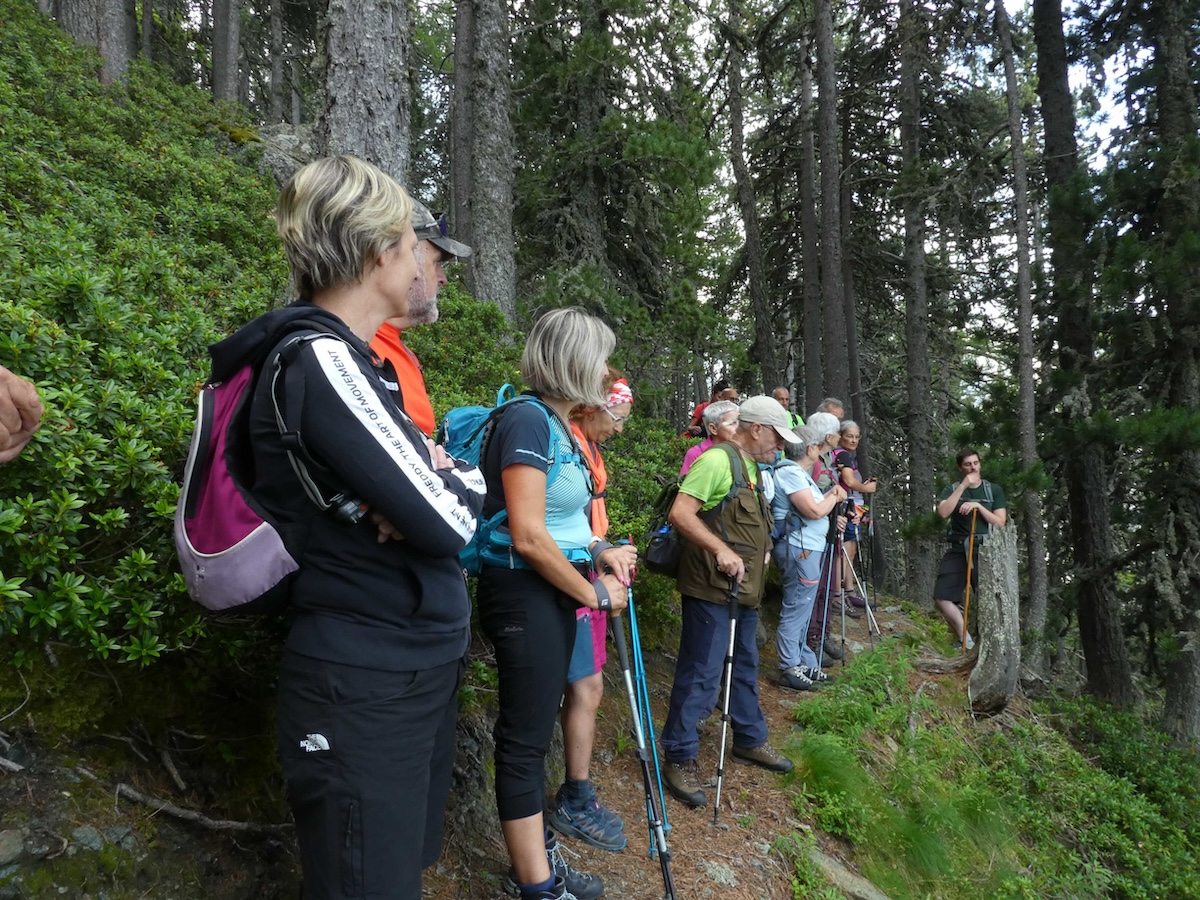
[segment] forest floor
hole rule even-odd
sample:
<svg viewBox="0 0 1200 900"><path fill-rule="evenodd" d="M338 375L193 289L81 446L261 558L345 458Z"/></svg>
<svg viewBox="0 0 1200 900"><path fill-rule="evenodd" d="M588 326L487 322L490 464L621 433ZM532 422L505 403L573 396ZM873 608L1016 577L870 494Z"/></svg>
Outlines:
<svg viewBox="0 0 1200 900"><path fill-rule="evenodd" d="M848 856L845 844L816 832L798 816L784 777L733 760L727 746L719 824L712 823L721 723L718 710L702 726L699 765L708 778L708 807L692 810L666 793L667 842L671 852L670 868L678 897L741 900L782 900L793 897L792 866L776 844L799 832L813 832L824 854L844 861ZM617 854L591 847L574 838L561 841L576 856L567 856L574 867L604 878L607 898L663 897L663 879L658 856L651 858L642 770L631 735L629 702L612 649L605 673L605 694L598 720L592 775L602 802L625 820L628 846ZM426 899L500 898L499 882L509 867L503 846L498 837L491 847L459 847L450 839L441 863L426 879ZM760 651L760 701L769 725L772 745L781 750L801 733L793 710L815 695L781 688L776 682L777 662L774 646L773 609L763 611L771 638ZM664 720L672 682L674 658L656 654L646 660L655 722L660 729ZM870 646L864 618L846 620L847 663ZM896 605L877 609L877 619L885 637L902 633L912 626ZM836 678L840 662L826 668Z"/></svg>
<svg viewBox="0 0 1200 900"><path fill-rule="evenodd" d="M86 773L112 771L112 734L77 742L68 749L42 747L26 709L1 727L0 755L21 765L22 770L0 769L0 900L38 900L50 897L108 900L143 897L171 900L234 900L294 898L298 895L298 863L290 830L245 831L180 816L196 809L175 786L180 773L132 743L119 768L125 793L111 780L94 780ZM799 832L813 832L822 851L854 872L846 845L813 830L796 812L786 778L734 761L727 752L720 823L713 825L713 787L707 787L710 806L693 811L666 795L670 865L678 898L726 897L735 900L782 900L793 896L792 863L777 845ZM573 866L604 878L607 898L662 897L663 882L659 859L650 857L642 772L630 732L629 705L615 657L610 651L592 771L602 801L625 819L628 846L618 854L595 849L577 840L564 839ZM503 897L500 884L509 866L497 829L483 829L494 836L481 846L458 841L450 832L439 864L426 873L426 900ZM783 748L801 733L792 713L813 695L784 690L775 683L776 659L772 640L761 650L761 700L775 747ZM675 663L669 655L646 654L655 724L662 727ZM715 780L721 726L719 715L713 715L702 729L700 768ZM885 637L913 627L897 606L884 606L876 612ZM847 620L848 662L869 643L864 620ZM182 777L190 781L199 774L181 765ZM13 723L28 717L29 730ZM764 616L770 626L773 611L768 607Z"/></svg>

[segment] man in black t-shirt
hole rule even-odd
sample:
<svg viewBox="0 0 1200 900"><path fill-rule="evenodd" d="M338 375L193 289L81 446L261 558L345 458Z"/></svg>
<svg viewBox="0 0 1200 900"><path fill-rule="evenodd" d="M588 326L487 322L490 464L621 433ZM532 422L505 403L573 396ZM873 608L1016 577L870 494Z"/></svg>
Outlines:
<svg viewBox="0 0 1200 900"><path fill-rule="evenodd" d="M990 527L1003 528L1007 521L1007 501L1003 488L982 479L979 453L973 449L964 449L957 454L956 463L964 478L955 486L946 488L936 510L941 517L949 520L946 534L947 550L940 563L934 590L935 605L945 618L961 643L964 639L963 603L966 587L968 546L974 550L974 557L971 562L973 588L977 582L977 556L979 544L987 537ZM965 643L967 650L974 646L974 641L966 634Z"/></svg>

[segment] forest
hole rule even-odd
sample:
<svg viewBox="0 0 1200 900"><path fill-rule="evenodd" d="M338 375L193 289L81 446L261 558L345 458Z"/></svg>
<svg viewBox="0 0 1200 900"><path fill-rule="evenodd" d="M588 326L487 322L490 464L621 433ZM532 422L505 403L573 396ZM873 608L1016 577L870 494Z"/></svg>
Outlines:
<svg viewBox="0 0 1200 900"><path fill-rule="evenodd" d="M662 474L671 474L686 446L677 436L692 409L722 377L747 396L787 385L799 414L836 395L862 428L861 469L879 480L873 553L878 587L916 610L929 610L942 526L932 508L960 446L979 448L987 478L1005 486L1019 540L1023 682L1129 717L1149 746L1200 746L1200 0L998 3L645 0L465 0L408 4L385 0L0 0L0 364L36 382L48 408L45 423L21 459L0 468L0 635L10 670L0 680L0 716L47 677L47 657L130 672L245 664L278 635L269 621L239 630L203 617L187 597L169 536L208 343L288 298L287 271L270 222L278 157L353 153L378 164L449 221L450 233L476 249L443 292L443 322L412 332L438 416L465 402L492 402L498 385L514 379L522 334L542 310L576 304L608 321L638 398L634 428L609 449L614 532L641 535ZM678 618L669 582L647 579L647 635L668 647ZM1196 885L1137 889L1106 881L1098 896L1196 896Z"/></svg>

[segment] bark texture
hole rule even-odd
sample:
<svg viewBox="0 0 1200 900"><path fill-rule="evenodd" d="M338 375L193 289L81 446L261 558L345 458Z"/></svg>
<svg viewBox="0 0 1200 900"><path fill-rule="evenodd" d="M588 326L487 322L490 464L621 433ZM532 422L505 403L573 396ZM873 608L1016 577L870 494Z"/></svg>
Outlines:
<svg viewBox="0 0 1200 900"><path fill-rule="evenodd" d="M474 3L470 0L457 0L455 5L453 94L451 100L449 169L451 222L455 236L469 245L475 245L471 212L472 150L475 141L474 116L472 101L472 82L475 66L474 56L475 42ZM467 290L474 292L473 264L465 267Z"/></svg>
<svg viewBox="0 0 1200 900"><path fill-rule="evenodd" d="M513 224L514 139L511 121L511 77L507 4L500 0L474 0L474 31L475 41L469 103L474 113L471 155L470 215L473 256L470 261L475 297L496 303L511 321L516 317L516 275Z"/></svg>
<svg viewBox="0 0 1200 900"><path fill-rule="evenodd" d="M971 604L978 630L978 662L968 680L968 697L975 715L996 715L1004 710L1015 692L1020 674L1021 650L1020 640L1017 536L1014 527L994 528L980 549L978 587L972 594Z"/></svg>
<svg viewBox="0 0 1200 900"><path fill-rule="evenodd" d="M1157 164L1164 194L1157 210L1156 254L1162 272L1154 289L1164 326L1162 357L1166 371L1162 401L1170 408L1192 411L1200 409L1200 352L1195 337L1200 327L1200 260L1194 250L1200 241L1200 187L1195 174L1200 165L1200 99L1189 71L1188 26L1194 23L1195 5L1177 0L1159 0L1151 4L1157 79L1155 89L1163 147L1170 149ZM1162 726L1180 745L1200 745L1200 555L1200 450L1194 444L1179 451L1173 461L1172 508L1164 525L1165 545L1155 565L1172 608L1179 611L1172 618L1180 649L1169 662Z"/></svg>
<svg viewBox="0 0 1200 900"><path fill-rule="evenodd" d="M212 92L216 100L238 101L239 95L240 23L240 0L213 0L212 33Z"/></svg>
<svg viewBox="0 0 1200 900"><path fill-rule="evenodd" d="M920 99L918 75L924 55L924 30L912 0L902 0L900 10L900 107L901 153L908 188L903 198L905 231L907 382L908 407L907 428L909 443L909 512L912 519L928 515L934 496L932 425L928 411L930 407L930 367L928 343L928 299L926 273L924 200L921 189L920 124ZM908 580L913 600L927 608L931 606L935 571L935 546L929 538L918 536L907 540Z"/></svg>
<svg viewBox="0 0 1200 900"><path fill-rule="evenodd" d="M1020 97L1009 18L1004 3L997 0L995 8L995 28L1004 66L1014 194L1014 222L1016 234L1019 364L1019 447L1021 463L1027 470L1040 464L1037 446L1033 357L1034 349L1028 187ZM1025 490L1024 495L1026 514L1023 518L1028 551L1029 602L1024 628L1029 649L1026 662L1036 674L1044 674L1046 664L1045 635L1048 591L1047 578L1047 557L1042 498L1036 490Z"/></svg>
<svg viewBox="0 0 1200 900"><path fill-rule="evenodd" d="M731 140L730 161L735 181L737 198L745 235L745 252L751 308L754 318L754 338L751 357L758 362L764 391L770 390L783 380L778 364L774 337L777 326L766 287L761 234L757 208L755 187L746 159L744 128L743 68L745 56L741 43L741 8L737 0L730 0L730 55L728 63L729 119Z"/></svg>
<svg viewBox="0 0 1200 900"><path fill-rule="evenodd" d="M832 1L816 0L816 47L819 94L818 103L818 120L821 175L821 275L823 310L823 395L846 397L849 385L846 325L843 302L840 196L840 174L837 80Z"/></svg>
<svg viewBox="0 0 1200 900"><path fill-rule="evenodd" d="M316 133L321 156L351 154L373 163L405 185L410 160L411 102L408 91L407 67L409 55L409 6L404 0L329 0L325 48L324 105Z"/></svg>
<svg viewBox="0 0 1200 900"><path fill-rule="evenodd" d="M1066 386L1060 401L1067 430L1078 426L1093 413L1088 381L1094 364L1093 279L1086 238L1092 226L1085 179L1078 163L1075 114L1068 79L1068 67L1060 0L1033 0L1034 33L1038 52L1038 91L1043 109L1046 181L1050 192L1047 217L1053 265L1052 297L1057 317L1058 362ZM1110 563L1112 554L1104 453L1095 441L1082 436L1064 466L1069 497L1070 533L1076 567L1079 629L1087 667L1087 688L1092 693L1118 705L1131 706L1136 699Z"/></svg>
<svg viewBox="0 0 1200 900"><path fill-rule="evenodd" d="M800 74L801 81L799 182L803 308L802 324L804 357L803 398L797 397L801 415L806 418L823 399L822 312L819 229L817 215L817 170L814 127L814 98L811 60L807 51L810 45L806 37Z"/></svg>
<svg viewBox="0 0 1200 900"><path fill-rule="evenodd" d="M97 14L96 46L103 59L100 78L104 84L113 84L126 78L129 64L135 54L137 45L135 9L132 0L96 0Z"/></svg>

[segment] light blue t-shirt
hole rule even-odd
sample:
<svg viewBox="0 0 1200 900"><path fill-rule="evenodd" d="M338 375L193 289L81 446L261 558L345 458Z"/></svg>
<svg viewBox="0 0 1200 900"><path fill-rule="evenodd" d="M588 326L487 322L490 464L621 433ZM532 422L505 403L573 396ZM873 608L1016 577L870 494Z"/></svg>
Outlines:
<svg viewBox="0 0 1200 900"><path fill-rule="evenodd" d="M800 465L784 463L777 466L773 472L775 485L771 508L774 520L777 524L785 519L789 512L793 513L789 529L784 538L791 546L804 550L825 550L829 522L826 517L807 519L795 508L790 499L791 494L807 489L815 502L819 503L825 498L807 472Z"/></svg>

